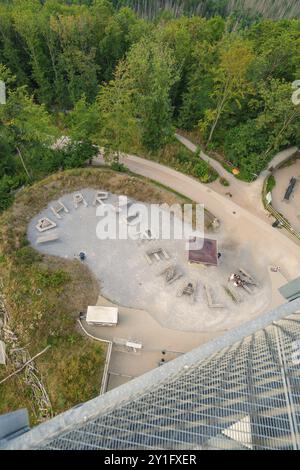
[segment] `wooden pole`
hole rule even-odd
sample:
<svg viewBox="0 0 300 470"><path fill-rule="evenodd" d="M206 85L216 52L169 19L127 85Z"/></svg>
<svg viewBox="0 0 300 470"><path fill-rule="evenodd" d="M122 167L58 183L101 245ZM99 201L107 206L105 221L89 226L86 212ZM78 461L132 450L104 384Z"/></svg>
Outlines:
<svg viewBox="0 0 300 470"><path fill-rule="evenodd" d="M2 380L1 379L0 384L4 383L7 380L13 376L19 373L20 372L29 364L35 359L41 355L48 350L51 346L49 344L46 348L29 360L24 364L23 365L22 367L15 371L11 374Z"/></svg>

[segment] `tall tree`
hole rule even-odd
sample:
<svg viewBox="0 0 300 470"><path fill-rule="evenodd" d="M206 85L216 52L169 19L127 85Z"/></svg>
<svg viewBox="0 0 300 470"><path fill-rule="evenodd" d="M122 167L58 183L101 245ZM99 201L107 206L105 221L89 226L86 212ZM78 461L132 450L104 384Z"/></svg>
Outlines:
<svg viewBox="0 0 300 470"><path fill-rule="evenodd" d="M262 113L256 118L257 127L265 132L268 147L263 155L266 160L270 153L274 153L289 144L295 142L298 129L300 125L300 105L295 106L291 99L292 91L290 83L277 79L273 79L268 82L261 82L259 85L259 92L264 104L264 108Z"/></svg>
<svg viewBox="0 0 300 470"><path fill-rule="evenodd" d="M133 102L134 86L132 78L128 73L127 65L123 60L117 67L114 79L101 88L97 101L100 116L101 128L99 135L99 142L105 149L107 158L119 159L120 151L129 151L134 148L138 144L140 137L140 130L139 123L135 115L135 111Z"/></svg>
<svg viewBox="0 0 300 470"><path fill-rule="evenodd" d="M137 116L140 121L142 132L142 141L145 147L149 150L156 150L167 143L173 135L172 117L173 111L171 100L171 91L172 87L178 80L179 76L173 54L169 47L161 44L149 38L145 38L135 45L129 53L127 59L128 73L134 83L134 93L132 97L134 101Z"/></svg>
<svg viewBox="0 0 300 470"><path fill-rule="evenodd" d="M25 171L29 179L31 178L30 167L28 167L26 160L30 161L34 156L35 152L43 153L53 142L57 134L56 128L52 125L50 117L45 108L45 105L40 105L36 104L31 96L27 92L26 87L18 87L17 89L9 91L6 104L0 106L0 127L3 127L10 145L18 156Z"/></svg>
<svg viewBox="0 0 300 470"><path fill-rule="evenodd" d="M58 61L58 65L61 84L66 81L66 89L67 95L64 101L65 107L71 107L79 100L83 93L91 100L95 98L97 92L98 82L97 78L98 66L95 60L96 51L93 40L94 23L94 19L87 9L82 8L77 10L71 15L66 15L60 14L56 16L51 16L50 21L51 30L57 35L61 52Z"/></svg>
<svg viewBox="0 0 300 470"><path fill-rule="evenodd" d="M251 43L239 37L233 37L229 36L224 44L221 45L220 58L220 63L213 69L214 81L214 87L211 96L215 103L215 107L207 110L204 119L201 123L200 127L202 131L210 128L208 136L207 145L211 142L217 125L222 114L234 100L239 107L240 100L248 94L252 92L252 85L247 79L247 71L254 57L252 51Z"/></svg>
<svg viewBox="0 0 300 470"><path fill-rule="evenodd" d="M30 58L30 62L32 70L32 77L31 77L37 86L37 93L40 101L48 105L50 105L53 98L53 92L49 75L50 62L47 54L45 50L45 46L42 40L41 35L40 23L42 4L37 0L29 0L25 2L19 0L14 3L14 7L12 12L14 25L17 32L23 40L27 52Z"/></svg>

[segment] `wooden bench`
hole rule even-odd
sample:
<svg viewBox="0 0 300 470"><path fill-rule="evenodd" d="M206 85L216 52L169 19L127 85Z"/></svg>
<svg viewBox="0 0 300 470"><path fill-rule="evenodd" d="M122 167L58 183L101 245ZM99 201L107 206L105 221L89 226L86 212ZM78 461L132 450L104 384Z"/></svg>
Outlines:
<svg viewBox="0 0 300 470"><path fill-rule="evenodd" d="M206 285L204 285L204 289L206 293L208 307L211 308L224 308L224 305L222 304L214 303L214 301L213 301L210 287Z"/></svg>
<svg viewBox="0 0 300 470"><path fill-rule="evenodd" d="M37 244L40 244L55 241L59 239L59 237L57 233L53 233L53 232L38 237L36 241Z"/></svg>

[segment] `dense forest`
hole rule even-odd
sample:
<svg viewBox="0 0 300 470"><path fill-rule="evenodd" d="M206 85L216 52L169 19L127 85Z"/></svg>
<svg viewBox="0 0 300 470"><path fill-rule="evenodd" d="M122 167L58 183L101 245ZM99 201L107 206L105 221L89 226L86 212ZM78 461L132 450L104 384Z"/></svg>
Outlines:
<svg viewBox="0 0 300 470"><path fill-rule="evenodd" d="M157 4L163 2L96 0L92 1L34 0L0 1L0 79L6 83L7 101L0 106L0 210L8 206L16 189L58 169L80 166L95 153L95 144L103 146L108 157L120 151L134 152L153 158L171 155L170 163L205 182L210 180L211 174L206 163L173 145L175 128L192 132L207 151L215 151L226 161L240 169L240 177L249 180L263 169L272 156L280 149L300 143L300 109L292 101L292 83L300 77L300 19L270 20L255 16L219 15L215 16L181 15L177 19L168 14L149 19L124 4L140 5ZM221 3L212 1L197 2L193 0L162 3L195 6ZM68 135L71 141L63 149L53 145L60 135Z"/></svg>
<svg viewBox="0 0 300 470"><path fill-rule="evenodd" d="M113 3L117 6L129 6L136 10L140 16L149 18L153 18L165 11L170 13L175 16L188 15L199 15L205 17L210 17L215 15L219 15L225 17L231 14L238 14L240 17L245 16L250 16L261 15L265 17L274 19L289 18L300 18L300 5L298 0L288 0L284 1L280 0L114 0Z"/></svg>

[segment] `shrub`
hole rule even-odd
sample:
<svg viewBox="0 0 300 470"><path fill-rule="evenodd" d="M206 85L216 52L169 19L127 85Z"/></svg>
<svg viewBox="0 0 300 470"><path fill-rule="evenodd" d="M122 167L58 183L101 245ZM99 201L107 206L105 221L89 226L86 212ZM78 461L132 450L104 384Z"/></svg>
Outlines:
<svg viewBox="0 0 300 470"><path fill-rule="evenodd" d="M219 180L220 184L221 184L226 187L230 186L230 185L229 181L225 178L224 177L220 177Z"/></svg>
<svg viewBox="0 0 300 470"><path fill-rule="evenodd" d="M121 172L125 172L127 171L125 165L122 163L115 161L113 161L110 166L111 166L111 169L115 171Z"/></svg>
<svg viewBox="0 0 300 470"><path fill-rule="evenodd" d="M267 193L272 192L272 191L276 185L276 181L274 176L272 175L270 175L267 180L266 191Z"/></svg>
<svg viewBox="0 0 300 470"><path fill-rule="evenodd" d="M19 187L24 182L24 178L23 175L18 175L14 177L7 176L3 176L0 180L0 212L8 208L11 203L13 200L13 195L12 191L13 191Z"/></svg>
<svg viewBox="0 0 300 470"><path fill-rule="evenodd" d="M176 157L176 158L180 164L188 164L190 162L191 158L187 151L185 149L181 149L177 152Z"/></svg>
<svg viewBox="0 0 300 470"><path fill-rule="evenodd" d="M56 288L61 286L68 282L70 278L69 274L62 270L58 270L53 272L49 271L38 271L36 274L36 278L39 285L41 287L47 288L48 287Z"/></svg>
<svg viewBox="0 0 300 470"><path fill-rule="evenodd" d="M200 161L196 163L193 168L193 174L199 178L200 179L206 179L207 176L208 178L208 168L204 161L198 160Z"/></svg>
<svg viewBox="0 0 300 470"><path fill-rule="evenodd" d="M18 250L17 249L15 256L18 263L25 265L30 265L34 264L34 263L42 260L42 255L30 247L29 246L25 246Z"/></svg>

